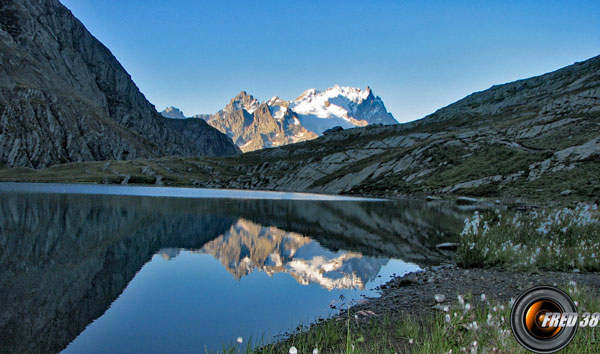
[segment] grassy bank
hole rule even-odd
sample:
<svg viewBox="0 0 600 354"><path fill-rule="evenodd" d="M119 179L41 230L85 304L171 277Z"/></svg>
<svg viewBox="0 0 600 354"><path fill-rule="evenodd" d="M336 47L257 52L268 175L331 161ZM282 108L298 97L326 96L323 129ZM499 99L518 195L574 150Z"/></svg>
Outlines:
<svg viewBox="0 0 600 354"><path fill-rule="evenodd" d="M510 314L512 302L500 303L491 301L484 295L474 297L467 294L456 298L453 305L446 306L443 311L433 314L414 316L407 315L398 320L391 321L389 314L375 314L351 309L341 316L307 328L303 327L283 341L257 349L252 349L252 345L248 343L232 345L225 349L226 353L393 353L405 352L416 353L528 353L515 341L510 328ZM573 341L562 353L593 353L600 352L600 328L580 328ZM580 312L600 312L600 299L586 288L572 282L563 286L576 303Z"/></svg>
<svg viewBox="0 0 600 354"><path fill-rule="evenodd" d="M465 227L461 234L460 245L457 254L457 263L463 267L486 267L497 266L523 270L592 271L600 271L600 261L597 256L600 249L600 214L596 204L590 205L580 204L574 209L567 208L555 210L539 210L527 212L502 212L498 210L482 213L476 212L472 218L465 220Z"/></svg>

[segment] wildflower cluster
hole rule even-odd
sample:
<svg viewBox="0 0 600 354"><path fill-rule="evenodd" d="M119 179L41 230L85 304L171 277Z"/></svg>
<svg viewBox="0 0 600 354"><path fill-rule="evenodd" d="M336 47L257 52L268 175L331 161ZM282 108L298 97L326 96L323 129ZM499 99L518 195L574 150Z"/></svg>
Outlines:
<svg viewBox="0 0 600 354"><path fill-rule="evenodd" d="M458 263L463 266L471 267L490 266L501 266L530 269L534 267L547 270L577 270L596 271L600 270L600 261L596 256L600 247L600 213L596 204L590 205L580 204L574 209L567 208L555 210L540 210L527 213L517 212L507 212L503 215L499 210L482 214L476 211L473 217L465 220L465 226L461 234L460 246L458 252Z"/></svg>
<svg viewBox="0 0 600 354"><path fill-rule="evenodd" d="M485 294L481 294L480 297L473 297L470 295L463 296L458 294L456 305L445 309L443 330L447 338L454 342L448 344L452 347L459 348L459 353L497 352L499 348L506 348L512 339L509 322L510 309L505 305L498 303L491 303L487 298ZM453 353L452 349L446 353Z"/></svg>

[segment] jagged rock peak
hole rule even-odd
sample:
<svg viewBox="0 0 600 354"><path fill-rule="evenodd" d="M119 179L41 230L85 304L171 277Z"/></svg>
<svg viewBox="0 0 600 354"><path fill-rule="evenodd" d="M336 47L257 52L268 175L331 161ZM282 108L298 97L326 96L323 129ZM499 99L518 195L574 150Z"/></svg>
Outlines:
<svg viewBox="0 0 600 354"><path fill-rule="evenodd" d="M161 115L167 118L178 119L185 119L186 117L182 111L178 108L171 106L166 108L161 112Z"/></svg>
<svg viewBox="0 0 600 354"><path fill-rule="evenodd" d="M261 103L255 98L249 94L245 91L241 91L239 94L234 97L226 107L225 111L229 112L233 112L235 111L244 109L250 113L253 113L258 107Z"/></svg>

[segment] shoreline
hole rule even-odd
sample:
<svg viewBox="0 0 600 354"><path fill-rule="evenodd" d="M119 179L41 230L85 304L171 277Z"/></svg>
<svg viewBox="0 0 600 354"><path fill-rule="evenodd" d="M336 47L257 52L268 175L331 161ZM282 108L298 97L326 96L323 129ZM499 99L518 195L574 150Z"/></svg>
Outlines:
<svg viewBox="0 0 600 354"><path fill-rule="evenodd" d="M453 263L447 263L392 278L379 288L382 296L370 298L345 308L328 318L319 320L298 332L287 333L270 345L264 346L244 351L248 353L258 353L287 352L287 348L294 346L306 346L306 337L320 339L321 335L310 335L311 332L328 333L335 332L331 328L341 327L342 339L345 334L345 326L348 325L348 335L353 338L351 352L370 353L373 346L377 349L373 352L389 352L389 347L393 347L396 352L430 352L427 348L416 349L415 344L419 339L414 337L427 334L408 330L416 334L411 339L399 331L408 323L424 331L434 331L431 327L438 325L442 316L455 315L459 312L459 317L467 313L461 301L470 301L472 316L476 313L498 307L497 317L503 312L506 320L513 301L524 291L537 285L552 285L565 290L580 286L587 290L586 295L597 298L600 294L600 274L595 272L586 273L551 271L546 272L536 271L528 272L498 268L462 268ZM505 332L506 345L521 349L509 332ZM319 348L319 353L340 352L332 349L334 345L330 348ZM513 352L501 347L491 352L498 353ZM378 336L386 337L386 346L381 347L381 340ZM333 335L333 342L340 340ZM484 322L478 326L485 326Z"/></svg>

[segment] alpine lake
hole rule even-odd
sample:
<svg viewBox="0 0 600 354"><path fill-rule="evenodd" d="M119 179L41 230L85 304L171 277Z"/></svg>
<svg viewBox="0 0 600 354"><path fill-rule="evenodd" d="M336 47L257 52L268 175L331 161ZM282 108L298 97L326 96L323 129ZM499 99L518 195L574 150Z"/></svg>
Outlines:
<svg viewBox="0 0 600 354"><path fill-rule="evenodd" d="M448 261L451 254L435 247L439 243L456 240L466 213L450 203L409 200L388 200L296 193L156 187L8 183L0 183L0 353L194 353L217 352L225 345L245 345L247 341L269 343L302 324L306 325L336 313L340 307L378 296L377 287L393 277Z"/></svg>

